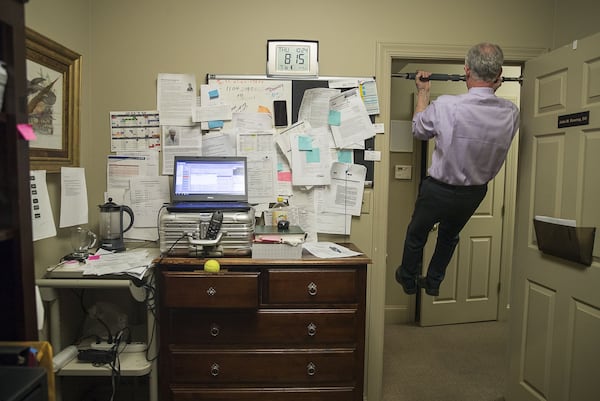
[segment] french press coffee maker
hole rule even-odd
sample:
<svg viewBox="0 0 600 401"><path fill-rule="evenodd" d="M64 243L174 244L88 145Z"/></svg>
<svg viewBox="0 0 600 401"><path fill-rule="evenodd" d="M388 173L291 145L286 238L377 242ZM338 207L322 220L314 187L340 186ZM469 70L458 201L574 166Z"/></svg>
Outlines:
<svg viewBox="0 0 600 401"><path fill-rule="evenodd" d="M132 209L125 205L118 205L112 201L112 198L108 198L108 202L102 205L99 205L100 211L99 231L100 243L100 248L111 251L115 251L117 252L125 250L124 240L123 234L133 226L134 220L134 215ZM127 228L123 229L123 217L124 213L128 214L130 218Z"/></svg>

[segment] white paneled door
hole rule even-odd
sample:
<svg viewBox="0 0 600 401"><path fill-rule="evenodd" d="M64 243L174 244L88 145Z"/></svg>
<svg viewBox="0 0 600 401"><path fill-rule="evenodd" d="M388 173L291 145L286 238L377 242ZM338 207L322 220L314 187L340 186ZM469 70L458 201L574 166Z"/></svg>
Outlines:
<svg viewBox="0 0 600 401"><path fill-rule="evenodd" d="M596 238L593 264L589 266L544 254L539 251L533 223L534 216L539 215L576 220L578 226L600 227L600 32L525 63L522 99L515 244L513 261L509 343L510 365L507 401L594 401L600 399L600 242ZM589 112L587 124L560 128L558 122L566 116Z"/></svg>

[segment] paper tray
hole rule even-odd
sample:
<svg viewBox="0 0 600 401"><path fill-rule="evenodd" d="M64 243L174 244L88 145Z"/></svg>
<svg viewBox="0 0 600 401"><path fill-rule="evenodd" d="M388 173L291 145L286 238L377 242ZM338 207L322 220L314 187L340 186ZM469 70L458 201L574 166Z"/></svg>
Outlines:
<svg viewBox="0 0 600 401"><path fill-rule="evenodd" d="M576 227L537 220L533 220L539 250L546 254L555 256L589 266L591 265L593 257L592 256L594 244L596 227Z"/></svg>
<svg viewBox="0 0 600 401"><path fill-rule="evenodd" d="M252 259L302 259L302 252L303 248L301 244L294 246L286 244L275 244L253 243L252 246Z"/></svg>

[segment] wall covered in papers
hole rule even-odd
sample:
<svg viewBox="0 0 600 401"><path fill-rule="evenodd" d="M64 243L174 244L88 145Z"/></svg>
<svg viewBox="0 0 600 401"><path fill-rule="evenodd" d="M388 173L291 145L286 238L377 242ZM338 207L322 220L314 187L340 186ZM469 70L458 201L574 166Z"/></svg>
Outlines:
<svg viewBox="0 0 600 401"><path fill-rule="evenodd" d="M203 105L213 100L216 105L228 104L233 114L237 112L262 110L267 113L274 113L273 119L278 120L283 117L279 113L285 113L285 120L290 122L289 126L296 124L299 120L310 119L312 127L319 125L318 120L330 125L337 141L352 136L359 140L337 146L353 152L353 163L365 166L367 170L365 182L366 187L373 187L373 160L365 160L365 151L374 150L374 135L369 134L369 126L362 130L360 124L350 120L347 125L350 129L343 131L344 119L339 117L340 113L331 110L325 115L314 110L305 110L303 105L306 95L317 89L330 90L340 92L356 91L365 106L369 120L373 124L375 115L379 114L379 106L374 77L321 77L309 79L293 79L269 78L265 76L245 75L230 75L208 74L207 79L207 89L203 99ZM211 121L202 123L204 128L227 126L227 121ZM275 103L284 106L276 108Z"/></svg>

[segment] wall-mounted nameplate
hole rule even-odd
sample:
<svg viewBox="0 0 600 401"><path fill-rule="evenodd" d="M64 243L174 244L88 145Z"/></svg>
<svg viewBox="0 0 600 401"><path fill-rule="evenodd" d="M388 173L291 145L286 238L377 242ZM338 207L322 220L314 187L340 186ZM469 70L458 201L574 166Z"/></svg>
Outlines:
<svg viewBox="0 0 600 401"><path fill-rule="evenodd" d="M568 127L585 125L589 125L589 110L584 112L576 113L558 116L558 128L564 128Z"/></svg>

